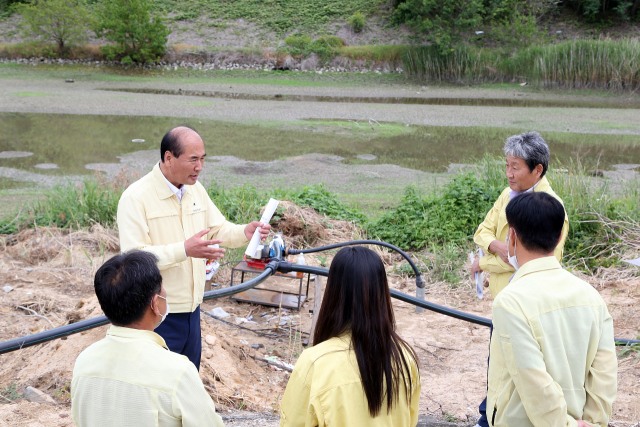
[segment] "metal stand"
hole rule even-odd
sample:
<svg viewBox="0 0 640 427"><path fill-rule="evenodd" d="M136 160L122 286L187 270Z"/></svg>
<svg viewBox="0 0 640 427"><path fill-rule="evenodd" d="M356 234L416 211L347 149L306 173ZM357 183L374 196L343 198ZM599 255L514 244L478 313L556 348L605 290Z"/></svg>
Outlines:
<svg viewBox="0 0 640 427"><path fill-rule="evenodd" d="M262 287L263 288L253 288L233 295L232 299L243 302L247 302L269 306L280 307L299 310L306 299L308 295L310 279L310 274L306 274L306 290L304 294L301 292L305 274L293 276L288 274L276 273L271 277L294 280L298 280L298 292L296 293ZM233 286L236 273L240 273L240 282L244 282L245 274L259 275L263 270L249 266L246 261L242 261L232 268L231 273L230 285ZM269 278L264 283L269 282Z"/></svg>

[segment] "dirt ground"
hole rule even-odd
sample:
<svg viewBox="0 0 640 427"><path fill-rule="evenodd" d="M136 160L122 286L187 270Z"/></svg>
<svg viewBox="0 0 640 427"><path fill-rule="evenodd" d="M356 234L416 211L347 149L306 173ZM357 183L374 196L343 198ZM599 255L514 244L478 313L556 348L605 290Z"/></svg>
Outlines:
<svg viewBox="0 0 640 427"><path fill-rule="evenodd" d="M300 310L237 302L228 297L203 303L203 356L201 376L226 424L232 426L278 426L277 408L289 375L287 368L292 366L308 340L315 298L315 282L322 283L322 277L310 281L309 295ZM4 237L0 249L0 291L0 342L102 314L92 289L92 274L106 259L119 250L115 231L97 227L92 230L69 233L42 228ZM465 426L475 424L477 406L485 392L489 329L427 311L418 314L413 306L394 300L394 308L399 332L414 348L419 356L422 388L419 414ZM0 426L71 426L69 388L74 360L83 349L104 336L106 326L0 356ZM603 295L614 318L617 337L636 338L640 329L640 315L634 305L640 297L640 278L632 276L633 270L603 270L596 276L587 278ZM619 389L611 426L624 427L638 426L640 421L640 401L636 390L640 381L640 352L619 355ZM304 237L286 220L274 226L290 233L284 237L288 245L312 247L331 242L341 242L357 237L357 230L343 222L332 222L307 210L303 212L290 205L294 212L290 217L304 217L307 224L325 224L323 228L307 227ZM455 286L427 279L427 300L484 316L490 315L490 299L478 300L469 281ZM392 273L402 260L398 255L380 251L387 266L392 287L408 294L415 295L415 283L412 278ZM37 403L24 400L23 395L29 385L51 396L56 403ZM260 285L267 288L294 292L298 281L272 278ZM231 264L225 264L211 282L227 287L231 278ZM328 265L331 253L306 255L307 264ZM221 308L230 315L222 320L206 313L215 308ZM236 272L234 284L240 279Z"/></svg>

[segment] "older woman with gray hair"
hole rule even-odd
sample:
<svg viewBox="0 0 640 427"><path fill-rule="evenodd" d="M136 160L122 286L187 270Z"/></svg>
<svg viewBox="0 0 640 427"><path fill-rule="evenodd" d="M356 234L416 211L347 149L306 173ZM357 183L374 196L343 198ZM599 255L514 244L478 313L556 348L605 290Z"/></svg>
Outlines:
<svg viewBox="0 0 640 427"><path fill-rule="evenodd" d="M515 257L510 257L508 252L507 237L509 228L506 218L506 207L511 199L520 194L527 192L544 192L550 194L562 203L562 201L553 190L545 175L548 169L550 154L548 145L538 132L533 131L507 137L503 150L506 160L506 176L508 184L487 214L484 220L479 226L474 236L474 241L483 251L485 255L474 259L471 268L471 277L482 271L489 273L489 288L491 295L495 298L500 291L506 287L518 266ZM560 239L553 253L559 262L562 258L564 243L567 236L569 227L568 218L565 213L565 219ZM479 407L480 417L477 426L488 427L485 408L486 404L486 398Z"/></svg>

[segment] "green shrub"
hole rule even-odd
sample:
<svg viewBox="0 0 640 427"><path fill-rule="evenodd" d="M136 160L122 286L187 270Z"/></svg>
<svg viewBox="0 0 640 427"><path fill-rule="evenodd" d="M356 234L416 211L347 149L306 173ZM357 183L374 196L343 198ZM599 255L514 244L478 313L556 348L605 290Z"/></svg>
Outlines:
<svg viewBox="0 0 640 427"><path fill-rule="evenodd" d="M290 54L295 56L304 57L314 53L318 55L324 62L335 56L339 48L343 47L345 44L341 37L326 35L313 40L308 35L300 34L294 34L285 38L286 49Z"/></svg>
<svg viewBox="0 0 640 427"><path fill-rule="evenodd" d="M104 46L103 51L106 57L111 60L115 59L125 63L142 63L158 61L165 53L167 40L170 31L159 16L152 14L153 4L150 0L109 0L101 3L97 11L96 34L114 43L115 44Z"/></svg>
<svg viewBox="0 0 640 427"><path fill-rule="evenodd" d="M285 43L287 47L289 52L293 55L299 56L308 54L309 50L309 46L311 45L312 41L311 37L307 35L301 34L293 34L285 38Z"/></svg>
<svg viewBox="0 0 640 427"><path fill-rule="evenodd" d="M441 194L435 194L422 198L414 187L408 187L400 204L397 208L382 216L378 221L371 223L367 229L370 236L396 245L404 249L417 249L451 243L459 245L468 244L478 225L482 220L503 188L490 185L485 180L481 180L471 173L465 173L455 177L443 190Z"/></svg>
<svg viewBox="0 0 640 427"><path fill-rule="evenodd" d="M428 212L428 204L426 200L420 196L416 188L411 186L406 189L399 206L384 215L367 227L367 233L372 238L388 242L404 249L423 247L427 239L426 232L424 225Z"/></svg>
<svg viewBox="0 0 640 427"><path fill-rule="evenodd" d="M319 213L323 214L331 218L353 222L357 224L362 224L367 220L361 212L354 208L348 206L338 200L335 194L331 193L321 184L318 185L306 186L299 190L283 192L278 192L278 197L287 199L301 206L311 207Z"/></svg>
<svg viewBox="0 0 640 427"><path fill-rule="evenodd" d="M265 206L269 199L268 197L260 193L253 187L248 185L228 190L226 190L214 183L207 188L209 195L216 205L229 221L237 223L245 223L257 220L260 218L261 209Z"/></svg>
<svg viewBox="0 0 640 427"><path fill-rule="evenodd" d="M344 41L340 38L336 36L322 36L315 40L309 45L308 50L313 53L316 53L322 60L326 61L334 57L339 49L345 45Z"/></svg>
<svg viewBox="0 0 640 427"><path fill-rule="evenodd" d="M352 15L348 18L348 23L354 33L360 33L364 30L365 24L365 16L359 10Z"/></svg>
<svg viewBox="0 0 640 427"><path fill-rule="evenodd" d="M397 5L393 16L395 21L399 23L405 22L429 41L432 46L442 54L446 54L459 45L469 32L477 29L483 21L484 13L484 6L481 0L471 0L463 2L456 0L404 0Z"/></svg>

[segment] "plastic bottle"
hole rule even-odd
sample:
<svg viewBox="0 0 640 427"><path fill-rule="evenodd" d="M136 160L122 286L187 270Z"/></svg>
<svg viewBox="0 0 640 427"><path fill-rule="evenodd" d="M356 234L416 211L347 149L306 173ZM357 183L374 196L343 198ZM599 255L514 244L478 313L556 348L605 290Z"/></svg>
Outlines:
<svg viewBox="0 0 640 427"><path fill-rule="evenodd" d="M299 253L296 259L296 264L299 265L306 265L306 261L303 253ZM299 278L302 278L304 274L303 272L296 272L296 276Z"/></svg>

